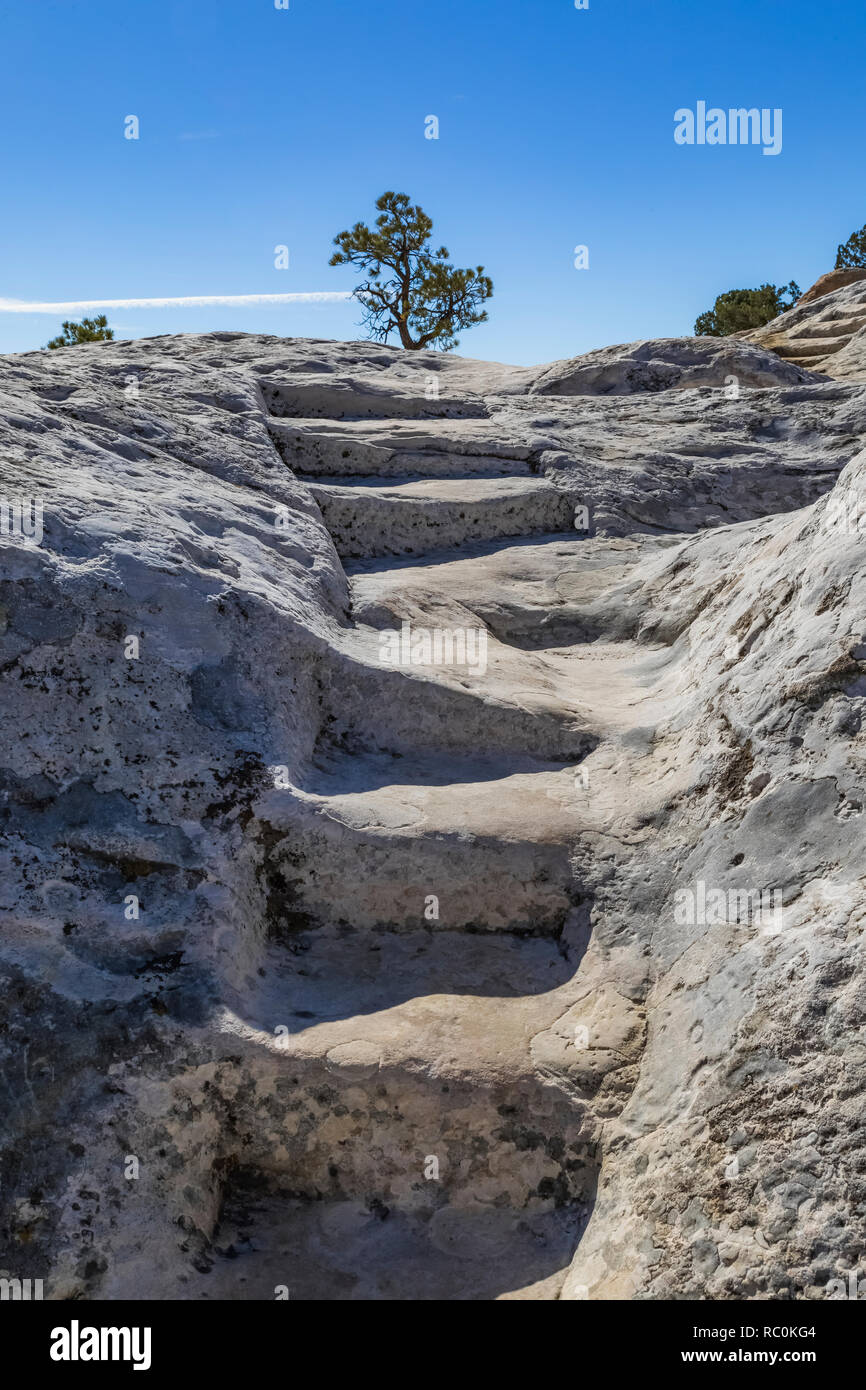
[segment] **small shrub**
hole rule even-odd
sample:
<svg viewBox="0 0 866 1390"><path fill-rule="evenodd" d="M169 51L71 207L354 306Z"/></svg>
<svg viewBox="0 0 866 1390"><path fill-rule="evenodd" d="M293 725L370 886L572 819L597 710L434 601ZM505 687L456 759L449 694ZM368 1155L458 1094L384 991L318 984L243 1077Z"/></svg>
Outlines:
<svg viewBox="0 0 866 1390"><path fill-rule="evenodd" d="M756 289L742 289L729 291L717 297L713 308L700 315L695 322L694 335L725 336L740 333L762 326L792 307L801 296L800 287L793 281L786 286L778 287L771 284L765 284Z"/></svg>
<svg viewBox="0 0 866 1390"><path fill-rule="evenodd" d="M63 333L48 342L47 348L52 349L89 342L100 341L110 341L114 339L114 331L108 327L107 317L103 313L93 318L85 318L79 323L65 320L62 325Z"/></svg>

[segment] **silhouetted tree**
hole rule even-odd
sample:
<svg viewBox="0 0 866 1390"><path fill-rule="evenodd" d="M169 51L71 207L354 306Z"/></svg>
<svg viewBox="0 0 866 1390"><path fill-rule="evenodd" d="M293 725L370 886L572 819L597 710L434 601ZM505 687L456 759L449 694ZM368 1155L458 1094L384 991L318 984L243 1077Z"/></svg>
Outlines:
<svg viewBox="0 0 866 1390"><path fill-rule="evenodd" d="M413 205L407 195L387 191L375 203L380 214L373 230L361 222L333 239L339 249L331 256L329 265L355 264L367 272L367 279L353 291L365 311L364 321L374 340L385 343L392 331L397 330L403 348L417 350L433 346L446 350L458 346L457 331L485 322L489 316L480 306L493 295L493 286L482 265L472 269L455 269L448 261L449 252L444 246L432 252L429 245L433 222L419 206Z"/></svg>

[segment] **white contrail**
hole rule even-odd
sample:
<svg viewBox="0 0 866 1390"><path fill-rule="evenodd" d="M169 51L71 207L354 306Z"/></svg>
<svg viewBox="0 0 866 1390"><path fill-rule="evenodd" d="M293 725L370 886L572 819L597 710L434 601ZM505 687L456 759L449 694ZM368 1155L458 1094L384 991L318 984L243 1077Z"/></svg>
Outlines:
<svg viewBox="0 0 866 1390"><path fill-rule="evenodd" d="M26 301L0 298L0 312L8 313L52 314L73 313L88 309L191 307L216 305L243 306L267 303L278 304L345 301L351 298L351 291L335 292L309 292L273 294L213 295L172 297L105 299L87 299L78 301L58 302Z"/></svg>

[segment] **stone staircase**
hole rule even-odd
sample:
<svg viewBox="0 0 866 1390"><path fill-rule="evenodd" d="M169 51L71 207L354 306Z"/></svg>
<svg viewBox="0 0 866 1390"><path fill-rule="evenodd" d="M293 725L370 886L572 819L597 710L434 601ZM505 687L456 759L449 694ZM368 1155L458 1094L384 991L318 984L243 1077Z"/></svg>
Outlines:
<svg viewBox="0 0 866 1390"><path fill-rule="evenodd" d="M597 1097L606 1111L623 1101L618 1075L636 1056L643 1030L640 1008L598 985L590 934L592 895L586 872L587 838L615 826L628 797L631 757L621 738L634 724L651 722L651 702L629 673L629 644L600 644L587 661L585 610L593 595L620 578L641 549L622 541L590 543L572 530L573 502L517 449L447 418L343 417L344 401L312 418L285 415L304 404L271 389L271 436L286 463L308 482L351 580L354 624L343 633L333 710L304 784L263 798L256 815L266 828L273 943L255 989L237 1001L246 1037L272 1053L276 1079L302 1067L310 1080L296 1091L305 1142L291 1149L290 1184L276 1173L273 1150L249 1148L248 1167L230 1179L214 1244L219 1257L190 1297L256 1297L290 1267L294 1298L556 1298L591 1210L597 1174ZM389 668L379 660L383 634L404 625L433 632L484 631L488 646L484 670L453 658ZM599 785L591 797L585 763L597 754ZM553 611L558 616L549 646L540 633ZM593 1012L592 1036L582 1037L581 1017Z"/></svg>
<svg viewBox="0 0 866 1390"><path fill-rule="evenodd" d="M237 334L185 335L16 355L3 361L1 410L10 496L46 495L42 545L6 535L2 602L8 765L4 768L3 1089L9 1121L3 1133L0 1232L10 1267L58 1300L236 1299L819 1299L858 1256L856 1171L866 1171L857 1098L861 977L852 954L862 934L862 537L837 520L864 512L864 330L828 360L850 381L815 378L752 346L695 339L620 346L539 371L379 347ZM853 283L788 313L793 337L839 338L838 323L866 311L866 284ZM783 894L782 930L741 907L766 889ZM702 909L700 885L728 890L724 920ZM578 497L595 525L578 532L567 509Z"/></svg>
<svg viewBox="0 0 866 1390"><path fill-rule="evenodd" d="M825 319L809 320L802 332L793 331L783 337L763 339L764 345L773 349L781 357L794 365L815 371L824 371L832 368L832 357L849 344L852 338L866 326L866 314L839 317L829 314Z"/></svg>
<svg viewBox="0 0 866 1390"><path fill-rule="evenodd" d="M564 532L572 525L575 508L565 492L531 470L527 461L489 454L467 455L422 447L432 441L429 430L414 436L423 446L414 452L408 448L413 436L409 431L396 431L384 445L381 429L376 431L377 444L358 439L358 433L325 437L291 427L272 420L272 435L283 457L309 485L341 557L348 560L391 555L416 555L504 537Z"/></svg>
<svg viewBox="0 0 866 1390"><path fill-rule="evenodd" d="M782 359L798 367L834 376L835 359L866 326L866 296L864 284L866 271L852 269L834 271L823 276L803 294L794 307L769 324L743 335L746 340L754 342L777 353Z"/></svg>

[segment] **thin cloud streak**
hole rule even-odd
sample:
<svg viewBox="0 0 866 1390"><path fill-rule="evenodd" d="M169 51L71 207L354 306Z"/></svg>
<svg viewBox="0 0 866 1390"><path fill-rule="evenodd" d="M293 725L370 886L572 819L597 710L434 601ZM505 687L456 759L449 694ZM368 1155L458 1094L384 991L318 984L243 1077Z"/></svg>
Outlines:
<svg viewBox="0 0 866 1390"><path fill-rule="evenodd" d="M336 292L305 292L277 294L212 295L172 297L105 299L88 299L64 302L25 301L0 298L0 313L45 314L73 313L88 309L199 307L216 305L241 307L262 304L318 303L344 302L352 298L351 291Z"/></svg>

